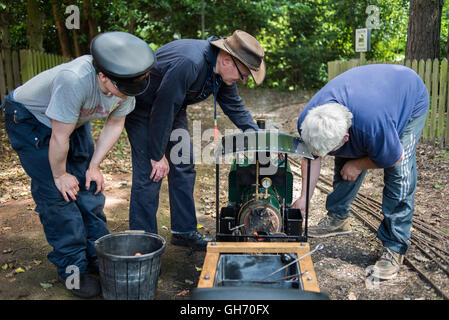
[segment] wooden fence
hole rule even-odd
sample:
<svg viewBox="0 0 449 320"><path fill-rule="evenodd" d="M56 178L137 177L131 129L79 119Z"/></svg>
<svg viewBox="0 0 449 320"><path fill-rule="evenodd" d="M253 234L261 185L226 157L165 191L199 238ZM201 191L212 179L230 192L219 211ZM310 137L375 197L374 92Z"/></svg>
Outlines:
<svg viewBox="0 0 449 320"><path fill-rule="evenodd" d="M421 78L424 82L429 93L430 103L426 124L423 130L422 141L438 144L441 146L445 146L449 145L449 117L448 78L448 62L445 58L441 62L437 59L433 60L429 59L425 61L409 60L393 62L366 61L358 59L354 59L347 61L334 61L328 62L328 79L329 81L338 75L354 67L362 65L377 63L400 64L412 68Z"/></svg>
<svg viewBox="0 0 449 320"><path fill-rule="evenodd" d="M3 48L0 53L0 101L2 101L8 92L19 86L37 74L45 70L62 63L70 61L71 58L64 57L53 54L29 50L23 50L17 51Z"/></svg>

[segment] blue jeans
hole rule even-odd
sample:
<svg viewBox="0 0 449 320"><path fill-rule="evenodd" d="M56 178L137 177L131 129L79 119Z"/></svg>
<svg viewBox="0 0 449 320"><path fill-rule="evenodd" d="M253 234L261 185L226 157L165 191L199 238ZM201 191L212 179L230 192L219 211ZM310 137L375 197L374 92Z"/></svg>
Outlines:
<svg viewBox="0 0 449 320"><path fill-rule="evenodd" d="M126 117L125 126L131 146L132 154L132 165L133 169L129 219L130 230L142 230L153 233L158 232L156 215L159 203L159 194L162 181L155 182L149 178L152 168L150 160L150 147L148 137L148 125L151 112L150 108L136 106L135 110ZM189 137L182 141L187 144L181 149L190 150L190 155L183 155L187 163L173 164L170 158L171 149L180 141L169 141L165 155L169 163L168 183L171 221L171 233L187 233L197 230L197 223L195 205L193 194L196 175L193 159L193 147ZM188 134L188 125L185 107L174 118L173 129L185 129Z"/></svg>
<svg viewBox="0 0 449 320"><path fill-rule="evenodd" d="M66 168L67 172L75 176L79 182L79 190L76 201L71 200L67 203L55 185L48 157L49 145L52 129L39 122L21 103L14 101L11 92L5 100L5 125L12 147L17 153L24 169L31 178L31 191L48 243L53 247L53 251L48 254L48 258L57 268L58 274L63 278L67 278L66 268L71 265L77 265L81 274L90 272L88 268L91 263L95 263L97 257L94 248L94 242L100 237L109 233L106 226L106 217L103 211L105 198L102 193L95 195L96 183L91 183L89 191L85 187L85 175L94 151L94 143L90 131L92 125L88 123L74 130L70 137L70 147L67 157Z"/></svg>
<svg viewBox="0 0 449 320"><path fill-rule="evenodd" d="M426 113L424 115L411 119L400 136L400 140L404 149L404 157L402 161L395 166L384 169L384 183L382 205L382 211L384 218L377 232L377 237L382 241L383 245L400 254L405 254L409 246L410 231L414 209L414 194L416 189L417 179L416 156L416 148L422 132L426 119ZM326 209L329 215L335 216L341 219L348 217L350 214L350 206L356 196L366 174L366 170L362 171L356 181L348 181L342 179L340 172L344 164L351 159L336 157L334 169L333 190L328 196L326 202Z"/></svg>

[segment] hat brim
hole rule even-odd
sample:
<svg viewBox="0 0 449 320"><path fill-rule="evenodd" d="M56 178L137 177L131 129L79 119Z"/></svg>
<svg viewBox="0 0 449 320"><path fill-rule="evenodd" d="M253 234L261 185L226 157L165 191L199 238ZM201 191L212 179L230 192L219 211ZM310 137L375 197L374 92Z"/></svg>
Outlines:
<svg viewBox="0 0 449 320"><path fill-rule="evenodd" d="M137 82L133 82L128 80L119 79L115 80L117 87L118 90L122 93L128 96L136 96L141 94L145 92L149 86L150 82L150 77L147 77L142 80Z"/></svg>
<svg viewBox="0 0 449 320"><path fill-rule="evenodd" d="M217 39L219 40L211 41L210 43L215 46L223 50L239 60L239 61L247 67L251 74L256 84L261 84L263 81L265 77L266 73L266 67L264 59L263 58L260 66L258 70L255 70L234 52L229 48L225 46L224 41L224 39Z"/></svg>

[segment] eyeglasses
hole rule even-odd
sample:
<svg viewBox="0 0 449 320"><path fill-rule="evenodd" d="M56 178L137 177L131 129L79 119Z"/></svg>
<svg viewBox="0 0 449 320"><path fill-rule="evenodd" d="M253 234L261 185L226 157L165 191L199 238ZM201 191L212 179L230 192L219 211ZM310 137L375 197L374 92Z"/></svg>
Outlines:
<svg viewBox="0 0 449 320"><path fill-rule="evenodd" d="M236 68L237 68L237 70L242 81L244 81L246 76L243 75L240 70L233 56L231 55L230 55Z"/></svg>

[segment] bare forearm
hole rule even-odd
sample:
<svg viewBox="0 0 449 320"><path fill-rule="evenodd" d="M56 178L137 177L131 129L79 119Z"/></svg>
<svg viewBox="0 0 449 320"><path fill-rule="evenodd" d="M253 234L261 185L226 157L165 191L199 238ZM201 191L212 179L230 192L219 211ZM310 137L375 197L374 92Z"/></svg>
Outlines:
<svg viewBox="0 0 449 320"><path fill-rule="evenodd" d="M96 147L92 158L90 163L90 167L99 167L100 163L102 162L106 155L111 149L118 140L123 130L124 125L125 117L116 118L110 117L106 123L100 134L100 136L96 144Z"/></svg>
<svg viewBox="0 0 449 320"><path fill-rule="evenodd" d="M365 158L353 159L355 160L350 160L360 171L368 169L375 169L380 168L368 157L363 157Z"/></svg>
<svg viewBox="0 0 449 320"><path fill-rule="evenodd" d="M312 160L310 162L310 182L309 197L308 201L312 197L313 193L318 181L320 173L320 162L321 162L320 158L316 158L318 159ZM301 198L302 198L306 199L307 185L308 170L308 166L307 164L308 162L306 158L303 158L301 162L302 182Z"/></svg>
<svg viewBox="0 0 449 320"><path fill-rule="evenodd" d="M66 164L67 156L69 148L69 138L64 136L62 137L52 134L49 144L49 161L52 172L54 178L57 178L61 176L66 173Z"/></svg>

